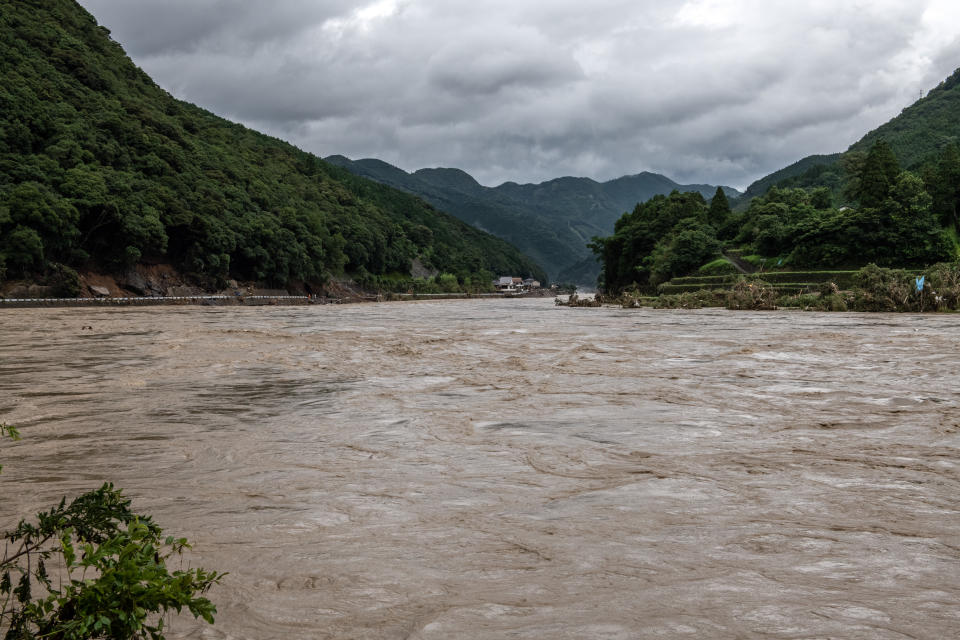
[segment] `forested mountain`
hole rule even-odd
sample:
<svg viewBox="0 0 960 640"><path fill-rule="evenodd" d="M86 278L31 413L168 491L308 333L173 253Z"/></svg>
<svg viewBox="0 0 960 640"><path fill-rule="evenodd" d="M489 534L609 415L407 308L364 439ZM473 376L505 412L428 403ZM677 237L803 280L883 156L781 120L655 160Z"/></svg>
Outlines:
<svg viewBox="0 0 960 640"><path fill-rule="evenodd" d="M763 178L750 185L744 195L749 198L761 195L774 186L785 187L828 187L839 200L851 200L847 182L863 161L867 152L876 142L883 140L890 146L901 166L927 177L947 147L960 141L960 68L923 97L902 111L899 115L867 134L842 153L810 156Z"/></svg>
<svg viewBox="0 0 960 640"><path fill-rule="evenodd" d="M410 195L358 177L279 140L260 134L169 95L133 64L103 26L73 0L0 0L0 278L40 278L68 267L114 273L144 260L169 262L211 286L229 276L281 284L300 282L321 284L332 274L351 273L368 282L409 277L414 259L431 269L479 283L499 273L545 278L545 273L531 260L500 239L477 230Z"/></svg>
<svg viewBox="0 0 960 640"><path fill-rule="evenodd" d="M377 159L350 160L342 156L331 156L325 159L354 173L420 196L438 208L510 242L546 268L551 279L594 286L600 268L586 246L592 237L609 234L618 218L637 204L659 194L667 194L674 190L697 191L708 197L713 195L716 187L707 185L680 185L661 175L646 172L601 183L587 178L564 177L537 184L520 184L508 182L493 188L483 186L462 170L449 168L421 169L411 174ZM735 189L723 187L732 196L740 195Z"/></svg>

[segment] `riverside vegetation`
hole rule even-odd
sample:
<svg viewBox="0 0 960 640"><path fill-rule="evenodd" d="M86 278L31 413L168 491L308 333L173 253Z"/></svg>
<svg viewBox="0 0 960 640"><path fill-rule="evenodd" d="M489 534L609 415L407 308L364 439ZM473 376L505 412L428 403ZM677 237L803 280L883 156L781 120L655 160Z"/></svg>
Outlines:
<svg viewBox="0 0 960 640"><path fill-rule="evenodd" d="M613 237L595 238L591 245L603 264L601 285L613 294L632 286L652 291L673 278L695 273L714 275L725 266L733 272L737 266L721 254L722 248L736 248L740 254L750 254L759 266L787 270L856 268L870 262L889 267L920 267L957 258L955 215L957 200L936 204L930 193L943 190L953 171L946 168L928 183L910 171L901 171L890 147L881 141L874 145L861 168L848 177L853 206L834 206L830 191L824 187L811 190L773 188L766 195L755 198L743 213L734 213L720 190L709 204L698 193L678 193L652 198L618 220ZM944 152L940 162L948 166L956 151L952 144Z"/></svg>
<svg viewBox="0 0 960 640"><path fill-rule="evenodd" d="M956 310L955 286L960 245L960 83L960 69L922 99L839 155L809 157L750 186L743 198L731 203L720 188L709 202L699 193L674 193L649 199L619 219L611 236L594 238L590 246L603 266L599 284L610 296L624 296L624 304L678 307L724 304L733 308L768 308L775 305L838 310ZM916 290L914 279L924 268L925 284Z"/></svg>
<svg viewBox="0 0 960 640"><path fill-rule="evenodd" d="M870 264L854 272L819 272L825 275L842 275L837 280L845 283L843 288L831 279L792 292L793 286L783 287L764 278L777 273L734 277L729 288L697 288L686 292L646 296L636 288L628 288L606 302L628 308L649 307L661 309L696 309L706 307L724 307L734 310L767 310L779 308L793 308L811 311L850 311L899 312L960 311L960 262L936 264L923 270L889 269Z"/></svg>
<svg viewBox="0 0 960 640"><path fill-rule="evenodd" d="M35 523L22 520L14 530L3 533L6 544L0 560L0 632L6 640L26 640L49 638L64 640L86 640L98 637L113 640L142 639L163 640L166 624L165 613L186 609L194 616L213 624L216 607L203 595L224 576L201 568L169 571L166 563L190 547L186 539L166 536L149 516L134 513L122 491L108 483L69 502L64 499L55 507L37 515ZM16 428L0 423L0 438L20 439Z"/></svg>

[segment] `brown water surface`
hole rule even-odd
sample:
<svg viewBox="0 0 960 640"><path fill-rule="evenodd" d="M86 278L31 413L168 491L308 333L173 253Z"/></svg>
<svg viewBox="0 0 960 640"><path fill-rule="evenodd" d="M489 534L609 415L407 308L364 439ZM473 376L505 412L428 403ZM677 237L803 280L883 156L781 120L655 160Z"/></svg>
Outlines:
<svg viewBox="0 0 960 640"><path fill-rule="evenodd" d="M960 321L955 315L751 313L554 308L549 299L272 308L30 309L0 311L0 419L21 428L23 442L0 444L0 528L68 496L113 480L165 528L195 542L191 563L231 573L211 594L220 611L213 627L175 618L173 637L210 638L944 638L960 636Z"/></svg>

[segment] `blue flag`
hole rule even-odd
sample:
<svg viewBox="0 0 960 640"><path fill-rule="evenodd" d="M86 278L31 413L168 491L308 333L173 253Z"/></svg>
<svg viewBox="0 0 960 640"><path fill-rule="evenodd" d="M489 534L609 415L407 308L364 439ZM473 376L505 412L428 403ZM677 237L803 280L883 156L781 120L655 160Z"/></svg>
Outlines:
<svg viewBox="0 0 960 640"><path fill-rule="evenodd" d="M925 280L925 276L921 276L916 278L915 283L916 281L916 286L917 292L922 292L924 285Z"/></svg>

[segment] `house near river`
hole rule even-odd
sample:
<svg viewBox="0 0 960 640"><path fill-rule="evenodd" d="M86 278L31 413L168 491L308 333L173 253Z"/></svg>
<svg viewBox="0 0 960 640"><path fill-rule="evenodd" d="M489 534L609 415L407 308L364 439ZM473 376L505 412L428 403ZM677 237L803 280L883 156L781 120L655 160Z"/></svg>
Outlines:
<svg viewBox="0 0 960 640"><path fill-rule="evenodd" d="M508 276L502 276L493 281L493 285L498 292L517 294L539 289L541 288L541 283L533 278L528 278L524 279L520 277Z"/></svg>

